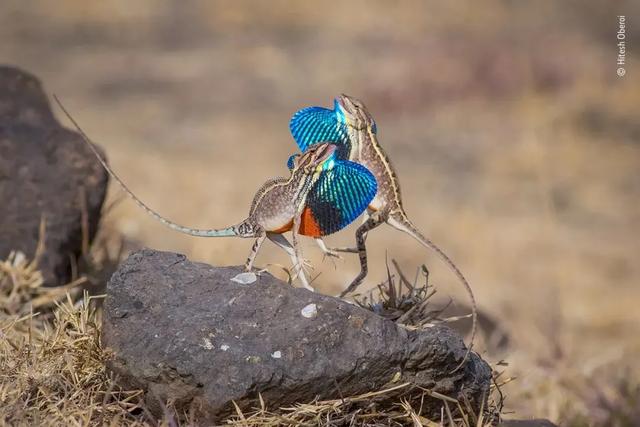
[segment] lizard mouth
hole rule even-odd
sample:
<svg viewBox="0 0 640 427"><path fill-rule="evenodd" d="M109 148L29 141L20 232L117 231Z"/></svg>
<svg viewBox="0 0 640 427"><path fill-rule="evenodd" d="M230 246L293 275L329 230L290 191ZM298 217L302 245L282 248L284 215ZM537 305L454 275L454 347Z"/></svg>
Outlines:
<svg viewBox="0 0 640 427"><path fill-rule="evenodd" d="M373 121L364 107L361 101L355 98L345 94L342 94L335 99L336 109L340 109L345 123L350 126L358 130L365 130L368 121Z"/></svg>
<svg viewBox="0 0 640 427"><path fill-rule="evenodd" d="M349 96L345 94L341 94L340 96L336 98L336 101L340 108L347 112L351 112L352 113L355 109L355 104L350 96Z"/></svg>

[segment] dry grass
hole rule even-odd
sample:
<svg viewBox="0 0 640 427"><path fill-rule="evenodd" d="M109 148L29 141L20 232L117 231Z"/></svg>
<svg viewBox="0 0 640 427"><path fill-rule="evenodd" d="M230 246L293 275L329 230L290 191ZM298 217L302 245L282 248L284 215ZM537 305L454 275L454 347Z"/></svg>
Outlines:
<svg viewBox="0 0 640 427"><path fill-rule="evenodd" d="M237 415L229 420L229 424L241 426L328 426L360 425L421 426L481 427L494 425L498 418L494 406L492 411L481 411L480 415L475 415L472 409L457 400L438 393L413 386L409 383L404 383L388 388L355 396L350 396L339 399L316 401L305 404L298 404L292 407L282 408L276 412L270 412L260 398L260 408L249 414L245 414L236 406ZM421 414L421 404L426 397L442 400L442 410L439 419L429 419Z"/></svg>
<svg viewBox="0 0 640 427"><path fill-rule="evenodd" d="M140 391L122 391L115 384L105 369L105 362L108 356L100 347L100 312L96 308L94 302L97 297L90 297L87 292L76 301L71 296L82 282L78 280L62 288L44 288L35 263L26 261L21 254L13 254L0 265L0 366L0 422L5 425L100 425L127 420L126 424L135 425L137 421L129 414L138 408Z"/></svg>
<svg viewBox="0 0 640 427"><path fill-rule="evenodd" d="M137 424L129 413L137 408L141 391L121 391L106 372L105 361L108 356L101 349L99 343L100 336L99 317L92 305L92 300L86 293L83 302L75 303L70 297L62 303L56 303L52 321L43 321L37 313L25 316L4 318L0 323L0 329L4 338L0 344L0 420L9 425L100 425L114 422L116 426L126 419L129 426Z"/></svg>
<svg viewBox="0 0 640 427"><path fill-rule="evenodd" d="M25 314L30 311L48 308L68 292L74 293L78 286L84 282L84 278L77 279L67 285L54 288L48 287L43 287L43 278L38 268L38 261L44 250L46 223L42 219L39 229L39 237L33 260L29 260L22 252L12 251L5 260L0 261L0 314L7 316Z"/></svg>

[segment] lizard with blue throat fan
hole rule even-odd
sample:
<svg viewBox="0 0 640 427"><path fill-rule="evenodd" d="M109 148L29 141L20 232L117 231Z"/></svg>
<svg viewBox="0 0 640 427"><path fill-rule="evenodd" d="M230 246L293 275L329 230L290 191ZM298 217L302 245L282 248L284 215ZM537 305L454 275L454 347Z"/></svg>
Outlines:
<svg viewBox="0 0 640 427"><path fill-rule="evenodd" d="M168 227L185 234L202 237L240 237L256 239L245 265L246 270L251 271L256 256L264 240L268 239L287 252L293 262L295 273L307 289L313 290L304 274L302 257L297 240L299 234L315 237L325 236L335 232L346 226L361 214L376 194L377 189L375 177L363 166L347 160L336 158L335 153L339 146L329 143L319 143L304 153L291 156L288 161L291 171L290 177L271 178L256 192L247 218L236 225L219 229L196 229L180 225L167 219L149 207L137 197L102 158L88 137L58 99L53 97L108 173L118 182L123 189L145 212ZM282 234L288 231L292 231L293 245Z"/></svg>
<svg viewBox="0 0 640 427"><path fill-rule="evenodd" d="M365 212L365 220L356 232L356 248L344 248L328 249L320 238L315 240L326 254L335 256L335 252L347 252L358 253L361 267L360 273L342 293L341 297L355 290L365 278L368 272L367 258L365 241L368 232L385 222L393 227L410 235L424 246L433 250L455 274L464 286L472 302L472 326L470 352L476 330L477 313L475 300L472 289L465 277L449 257L436 245L422 234L409 219L403 208L399 180L387 154L378 142L376 123L369 111L362 102L352 97L343 94L334 100L334 110L321 107L307 107L295 113L290 122L290 130L299 148L304 152L318 142L327 141L337 144L338 148L334 155L340 159L349 160L361 164L373 173L378 184L378 191Z"/></svg>

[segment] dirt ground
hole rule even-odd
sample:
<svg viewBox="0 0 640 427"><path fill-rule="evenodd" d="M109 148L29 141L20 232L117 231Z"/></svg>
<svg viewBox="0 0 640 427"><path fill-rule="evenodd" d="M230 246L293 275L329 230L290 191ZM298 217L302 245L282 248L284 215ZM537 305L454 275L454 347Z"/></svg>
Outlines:
<svg viewBox="0 0 640 427"><path fill-rule="evenodd" d="M626 76L616 76L618 15L640 16L640 6L629 1L599 2L447 2L427 1L298 2L94 1L29 2L7 1L0 8L0 61L36 73L50 93L57 94L91 137L104 147L114 168L143 200L173 221L196 227L221 227L244 219L255 190L269 177L287 174L286 159L296 150L287 125L295 110L310 105L330 106L333 97L343 92L362 99L376 118L380 139L398 170L408 217L454 259L472 284L480 308L510 334L510 346L500 351L479 349L489 361L508 361L507 374L518 378L505 387L507 409L519 417L538 416L562 422L606 425L640 400L639 338L640 312L640 174L640 70L634 47L640 47L640 32L627 32ZM106 214L105 230L153 248L186 253L190 258L216 264L242 264L252 242L238 239L198 239L177 234L150 219L132 203L124 199ZM368 242L371 269L367 283L371 287L385 278L385 254L411 271L425 262L443 293L466 305L467 301L457 281L437 258L408 237L385 226L371 233ZM315 283L320 292L337 293L358 273L357 256L332 264L308 240L304 250L320 274ZM257 264L288 264L286 255L266 243ZM352 243L354 227L327 240L336 245ZM109 200L120 200L123 194L113 185Z"/></svg>

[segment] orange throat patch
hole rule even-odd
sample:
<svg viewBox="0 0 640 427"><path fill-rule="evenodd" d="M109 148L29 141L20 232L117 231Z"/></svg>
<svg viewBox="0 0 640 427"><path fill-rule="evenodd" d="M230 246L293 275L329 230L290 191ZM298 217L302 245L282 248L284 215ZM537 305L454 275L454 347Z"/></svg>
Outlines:
<svg viewBox="0 0 640 427"><path fill-rule="evenodd" d="M306 207L302 213L301 222L298 232L299 234L312 237L319 237L322 235L322 231L317 221L316 221L310 208Z"/></svg>

